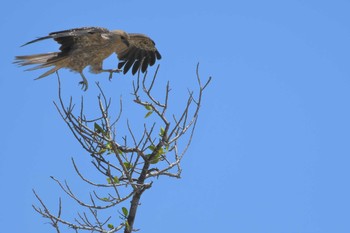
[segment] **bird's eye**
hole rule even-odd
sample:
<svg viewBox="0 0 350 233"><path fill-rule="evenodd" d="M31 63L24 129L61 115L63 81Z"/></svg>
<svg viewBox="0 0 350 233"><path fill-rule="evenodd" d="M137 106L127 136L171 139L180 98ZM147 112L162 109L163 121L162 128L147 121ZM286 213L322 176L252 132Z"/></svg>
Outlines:
<svg viewBox="0 0 350 233"><path fill-rule="evenodd" d="M120 39L125 40L125 37L123 36L120 37L122 38Z"/></svg>

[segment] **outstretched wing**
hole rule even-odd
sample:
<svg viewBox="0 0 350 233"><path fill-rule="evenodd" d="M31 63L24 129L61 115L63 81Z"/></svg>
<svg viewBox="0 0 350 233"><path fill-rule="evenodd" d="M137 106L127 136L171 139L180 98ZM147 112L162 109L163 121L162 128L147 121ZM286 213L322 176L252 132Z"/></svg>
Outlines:
<svg viewBox="0 0 350 233"><path fill-rule="evenodd" d="M128 38L129 46L125 44L121 44L116 48L116 52L120 61L118 65L118 69L123 68L123 74L127 73L132 66L132 72L133 76L140 68L143 74L146 71L148 66L151 66L155 64L155 61L161 59L161 56L157 49L156 49L154 41L145 35L141 34L134 34L130 33Z"/></svg>
<svg viewBox="0 0 350 233"><path fill-rule="evenodd" d="M80 27L82 28L77 28L66 30L54 32L51 33L47 36L38 38L27 43L21 46L23 46L43 40L48 39L53 39L60 44L61 55L66 54L73 49L81 47L87 47L100 42L101 36L99 36L103 33L109 33L109 29L98 27Z"/></svg>

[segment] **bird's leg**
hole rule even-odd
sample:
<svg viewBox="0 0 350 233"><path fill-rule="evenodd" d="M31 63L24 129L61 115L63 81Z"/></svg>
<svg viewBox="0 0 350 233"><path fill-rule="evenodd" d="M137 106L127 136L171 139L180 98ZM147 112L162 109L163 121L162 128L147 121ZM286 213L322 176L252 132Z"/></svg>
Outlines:
<svg viewBox="0 0 350 233"><path fill-rule="evenodd" d="M102 69L99 71L104 72L109 72L110 73L109 78L109 80L111 80L113 75L113 73L118 73L122 71L121 69Z"/></svg>
<svg viewBox="0 0 350 233"><path fill-rule="evenodd" d="M82 85L82 90L85 91L88 89L88 82L83 73L82 72L80 73L82 78L83 78L83 81L81 81L80 80L79 85Z"/></svg>
<svg viewBox="0 0 350 233"><path fill-rule="evenodd" d="M123 70L117 69L103 69L102 66L102 62L98 62L100 63L95 63L90 65L90 71L93 73L97 74L102 72L106 72L110 73L109 78L109 80L111 80L113 75L113 73L118 73L122 71Z"/></svg>

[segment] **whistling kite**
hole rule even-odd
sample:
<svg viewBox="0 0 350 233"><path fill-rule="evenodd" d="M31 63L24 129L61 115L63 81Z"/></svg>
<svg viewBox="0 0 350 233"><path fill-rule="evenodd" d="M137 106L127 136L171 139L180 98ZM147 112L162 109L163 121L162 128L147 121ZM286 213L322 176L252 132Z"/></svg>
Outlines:
<svg viewBox="0 0 350 233"><path fill-rule="evenodd" d="M16 63L22 66L37 64L39 65L27 70L32 70L54 66L54 67L37 78L38 79L48 76L61 68L66 68L80 73L83 79L80 83L85 92L88 88L88 83L83 73L85 67L90 66L91 73L110 72L110 79L113 72L120 72L122 67L124 75L132 66L132 72L133 76L139 69L144 73L148 66L154 65L155 61L161 59L161 55L156 48L154 41L145 35L133 33L127 33L121 30L108 31L108 29L99 27L83 27L63 31L53 32L46 36L31 41L21 46L24 46L39 41L52 38L60 44L60 52L55 52L23 56L16 56ZM102 69L103 60L110 56L115 51L119 60L118 69Z"/></svg>

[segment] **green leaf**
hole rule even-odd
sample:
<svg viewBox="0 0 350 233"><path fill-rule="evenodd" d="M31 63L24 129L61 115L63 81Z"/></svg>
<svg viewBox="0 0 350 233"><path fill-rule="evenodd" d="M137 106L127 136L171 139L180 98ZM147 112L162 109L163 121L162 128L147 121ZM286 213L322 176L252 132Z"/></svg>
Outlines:
<svg viewBox="0 0 350 233"><path fill-rule="evenodd" d="M105 133L101 126L99 125L95 122L94 124L94 128L95 132L99 133L103 133L104 134Z"/></svg>
<svg viewBox="0 0 350 233"><path fill-rule="evenodd" d="M158 154L156 155L159 155L165 154L163 147L161 147L161 149L160 147L156 153ZM156 146L155 146L152 145L147 148L150 149L153 153L156 149Z"/></svg>
<svg viewBox="0 0 350 233"><path fill-rule="evenodd" d="M114 225L113 224L109 224L107 225L109 229L114 229Z"/></svg>
<svg viewBox="0 0 350 233"><path fill-rule="evenodd" d="M106 149L105 148L101 148L99 152L96 153L100 155L106 152Z"/></svg>
<svg viewBox="0 0 350 233"><path fill-rule="evenodd" d="M118 184L120 182L118 177L116 175L113 179L114 183Z"/></svg>
<svg viewBox="0 0 350 233"><path fill-rule="evenodd" d="M110 199L106 197L104 198L100 198L104 201L110 201Z"/></svg>
<svg viewBox="0 0 350 233"><path fill-rule="evenodd" d="M123 163L126 168L127 170L128 168L128 170L132 168L132 164L128 162L125 162Z"/></svg>
<svg viewBox="0 0 350 233"><path fill-rule="evenodd" d="M122 155L124 153L119 149L117 149L118 154Z"/></svg>
<svg viewBox="0 0 350 233"><path fill-rule="evenodd" d="M160 132L159 136L160 135L162 138L164 135L165 131L163 127L161 127Z"/></svg>
<svg viewBox="0 0 350 233"><path fill-rule="evenodd" d="M153 112L154 111L149 111L145 116L144 118L146 118L150 116Z"/></svg>
<svg viewBox="0 0 350 233"><path fill-rule="evenodd" d="M153 110L151 105L146 105L145 108L150 111L151 110Z"/></svg>
<svg viewBox="0 0 350 233"><path fill-rule="evenodd" d="M120 182L118 177L116 176L113 177L113 182L114 184L118 184ZM112 184L112 182L110 178L108 176L107 180L108 184Z"/></svg>
<svg viewBox="0 0 350 233"><path fill-rule="evenodd" d="M164 153L163 147L162 147L158 150L157 155L163 155Z"/></svg>
<svg viewBox="0 0 350 233"><path fill-rule="evenodd" d="M112 148L112 146L111 142L109 142L105 145L106 149L111 150Z"/></svg>
<svg viewBox="0 0 350 233"><path fill-rule="evenodd" d="M128 215L128 210L124 207L122 207L122 211L125 217L129 216Z"/></svg>
<svg viewBox="0 0 350 233"><path fill-rule="evenodd" d="M159 162L160 158L160 154L155 155L149 162L152 164L155 164Z"/></svg>
<svg viewBox="0 0 350 233"><path fill-rule="evenodd" d="M152 145L151 145L147 148L149 149L153 152L156 148L156 146Z"/></svg>

